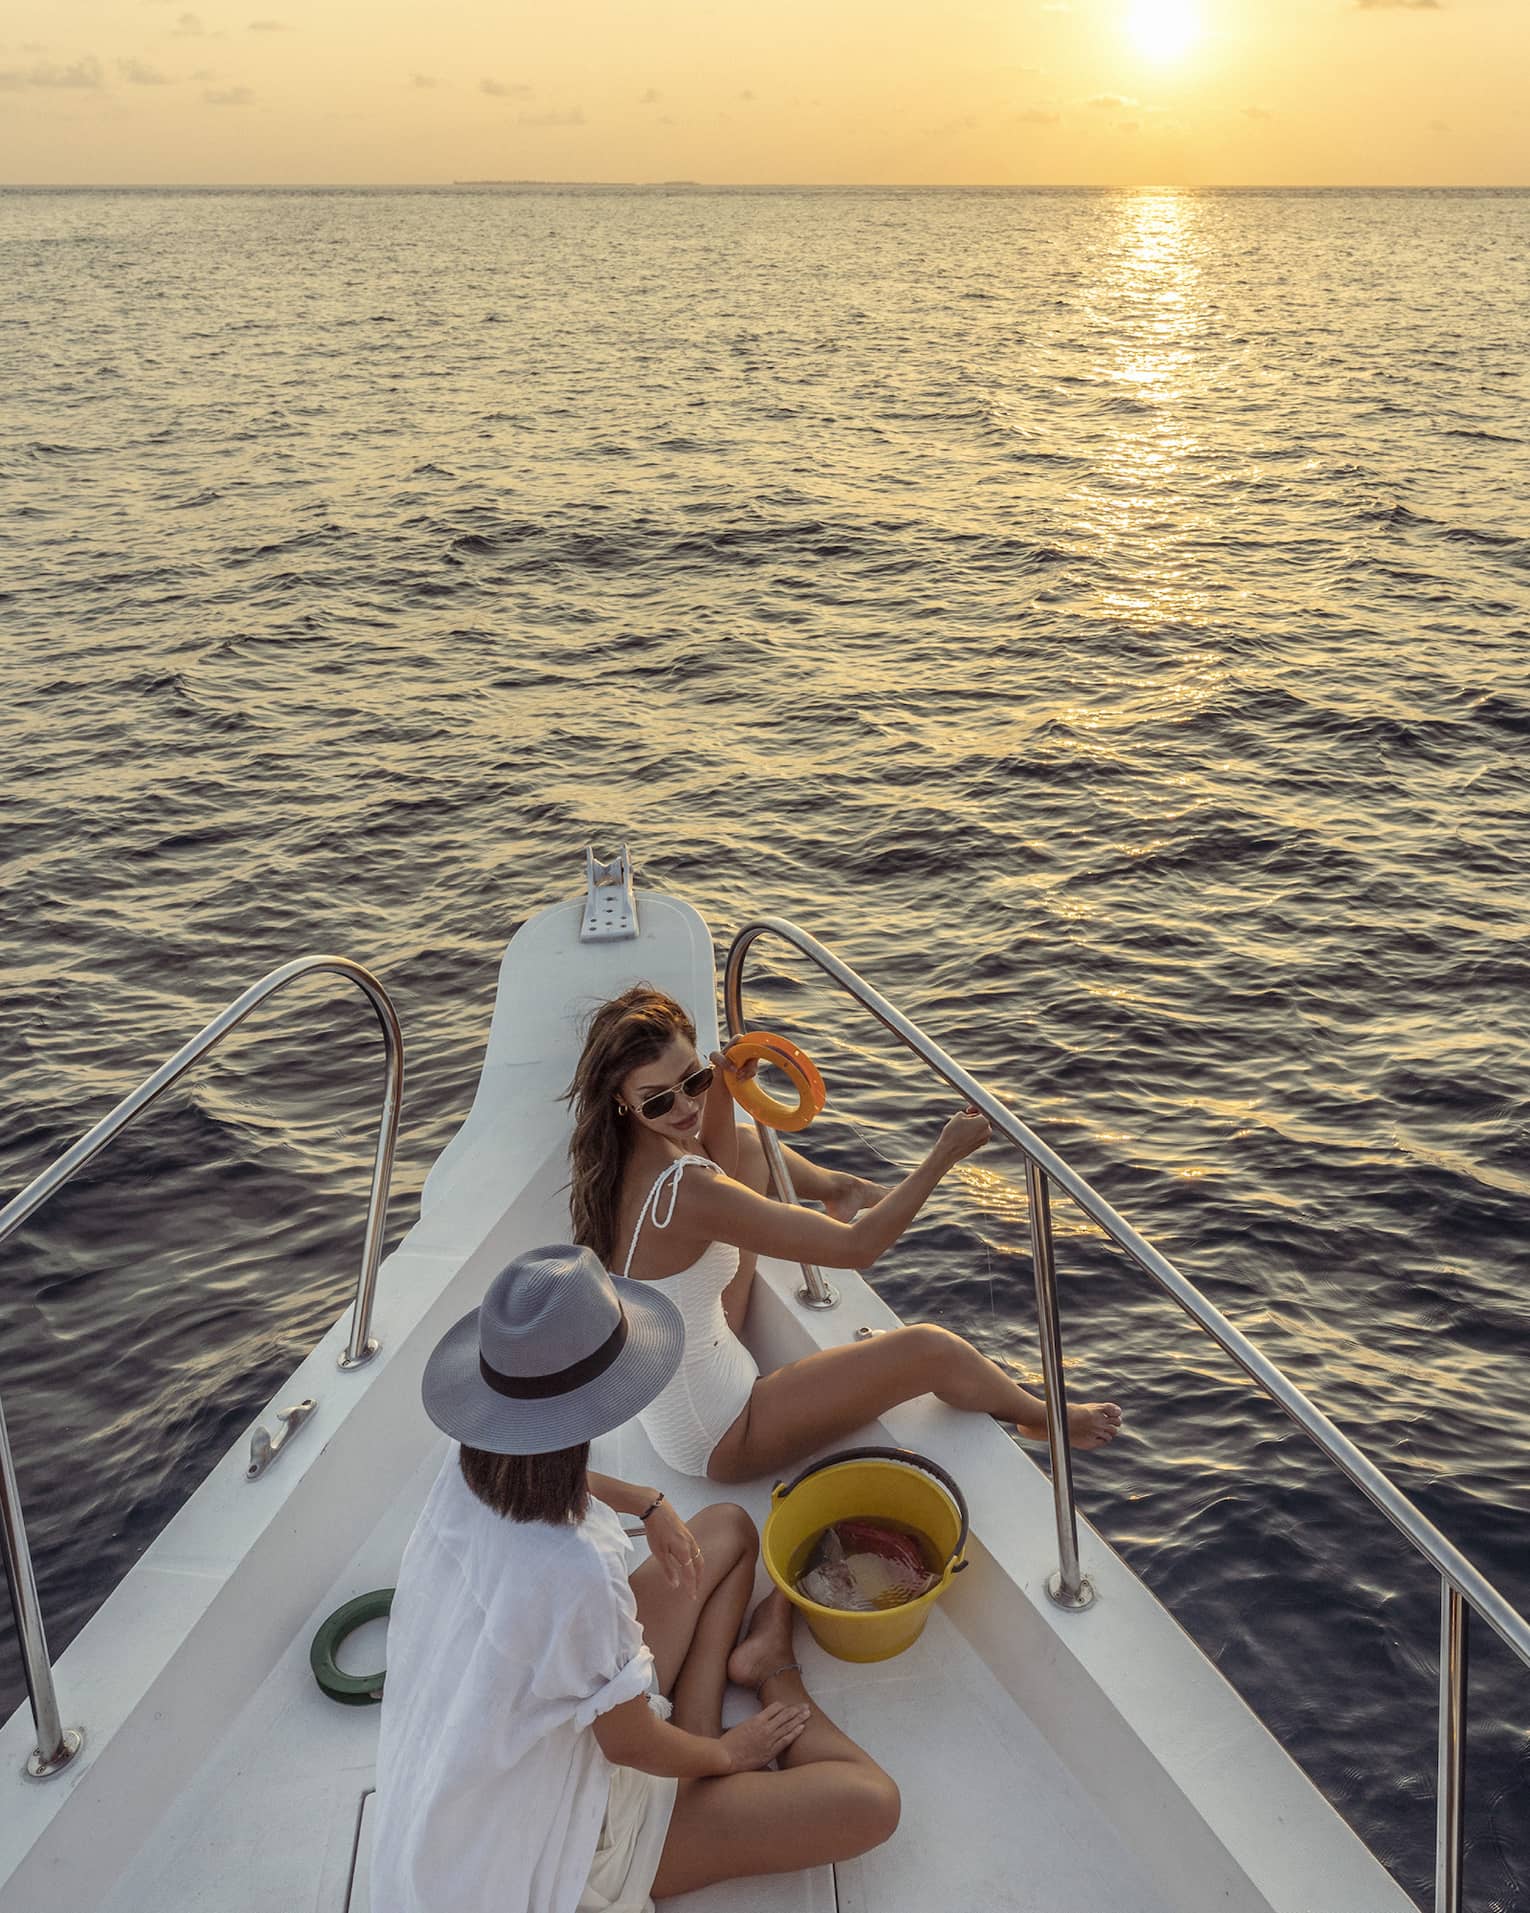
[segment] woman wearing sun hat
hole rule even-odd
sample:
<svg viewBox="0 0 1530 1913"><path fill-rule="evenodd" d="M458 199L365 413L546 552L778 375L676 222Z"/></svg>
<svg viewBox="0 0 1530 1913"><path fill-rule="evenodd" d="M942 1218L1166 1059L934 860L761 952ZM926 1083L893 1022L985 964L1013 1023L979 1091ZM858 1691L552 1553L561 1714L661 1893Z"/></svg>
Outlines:
<svg viewBox="0 0 1530 1913"><path fill-rule="evenodd" d="M898 1790L871 1758L808 1702L791 1650L791 1611L778 1593L767 1598L736 1646L754 1579L757 1533L742 1508L709 1506L687 1527L657 1491L587 1472L588 1443L645 1407L676 1371L684 1337L678 1309L647 1285L610 1276L591 1250L558 1244L521 1254L490 1284L482 1305L451 1328L427 1361L422 1393L427 1413L455 1441L405 1550L391 1615L378 1770L370 1913L642 1913L652 1902L725 1878L816 1866L878 1845L897 1825ZM724 1734L720 1723L727 1679L757 1692L762 1710ZM620 1513L641 1518L651 1557L629 1579Z"/></svg>

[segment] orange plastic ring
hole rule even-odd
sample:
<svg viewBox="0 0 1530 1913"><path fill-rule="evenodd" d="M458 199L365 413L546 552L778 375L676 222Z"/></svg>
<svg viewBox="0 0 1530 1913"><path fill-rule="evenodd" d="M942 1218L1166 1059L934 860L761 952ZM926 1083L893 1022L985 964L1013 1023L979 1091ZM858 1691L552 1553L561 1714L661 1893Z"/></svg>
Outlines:
<svg viewBox="0 0 1530 1913"><path fill-rule="evenodd" d="M754 1077L740 1082L724 1075L732 1097L749 1114L769 1128L790 1133L805 1129L825 1107L826 1091L817 1068L799 1047L783 1036L756 1031L731 1040L724 1052L729 1061L740 1065L751 1060L767 1061L784 1072L799 1097L795 1108L769 1095Z"/></svg>

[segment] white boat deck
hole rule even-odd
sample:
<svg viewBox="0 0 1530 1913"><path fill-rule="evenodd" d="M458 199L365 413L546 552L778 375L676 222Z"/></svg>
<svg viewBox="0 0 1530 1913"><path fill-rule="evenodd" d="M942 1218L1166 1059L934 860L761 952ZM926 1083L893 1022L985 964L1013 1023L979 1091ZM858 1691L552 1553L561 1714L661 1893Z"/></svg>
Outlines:
<svg viewBox="0 0 1530 1913"><path fill-rule="evenodd" d="M887 1846L833 1870L730 1883L667 1903L677 1913L918 1913L951 1906L1048 1912L1065 1905L1107 1905L1117 1913L1175 1913L1145 1881L1101 1811L957 1629L937 1608L920 1642L896 1660L859 1668L833 1660L799 1627L799 1645L812 1695L900 1779L903 1823ZM197 1908L199 1913L268 1913L272 1906L326 1913L366 1913L366 1866L371 1816L357 1839L373 1779L379 1710L338 1705L318 1692L308 1665L308 1640L325 1614L355 1594L392 1583L410 1526L445 1450L441 1443L400 1493L248 1704L106 1904L110 1913ZM709 1484L671 1475L632 1427L602 1462L665 1490L685 1512L724 1496ZM354 1636L344 1659L359 1672L377 1663L379 1623ZM728 1491L763 1524L770 1503L768 1482ZM734 1694L730 1719L753 1703Z"/></svg>

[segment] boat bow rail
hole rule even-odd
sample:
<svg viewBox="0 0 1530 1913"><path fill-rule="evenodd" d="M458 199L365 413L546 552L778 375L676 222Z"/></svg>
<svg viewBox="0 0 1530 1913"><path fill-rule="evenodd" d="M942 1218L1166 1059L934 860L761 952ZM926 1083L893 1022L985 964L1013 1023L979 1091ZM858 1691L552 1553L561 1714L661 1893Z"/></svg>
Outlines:
<svg viewBox="0 0 1530 1913"><path fill-rule="evenodd" d="M1051 1220L1051 1186L1055 1183L1098 1228L1183 1309L1379 1510L1440 1575L1441 1596L1435 1892L1434 1913L1462 1913L1469 1617L1475 1611L1529 1668L1530 1623L1322 1411L1074 1169L923 1031L822 943L786 919L771 917L750 921L734 937L724 969L724 1006L730 1040L746 1032L743 999L745 960L760 937L776 936L808 959L950 1086L973 1104L1025 1157L1033 1267L1046 1393L1047 1425L1060 1563L1047 1588L1059 1607L1083 1612L1095 1596L1080 1566ZM781 1196L794 1200L789 1172L774 1133L761 1125L761 1139ZM804 1264L804 1302L832 1308L835 1299L818 1271Z"/></svg>
<svg viewBox="0 0 1530 1913"><path fill-rule="evenodd" d="M338 955L316 954L293 959L262 978L231 1003L0 1211L1 1246L177 1079L261 1004L293 981L319 973L338 974L357 984L372 1004L385 1040L385 1079L360 1271L357 1281L350 1336L338 1366L352 1370L367 1363L380 1347L369 1331L402 1098L404 1044L396 1011L380 980L363 966ZM3 1408L0 1400L0 1544L10 1585L37 1743L25 1769L39 1780L63 1771L83 1744L83 1730L63 1728ZM268 1456L282 1446L287 1428L273 1440L267 1438ZM252 1478L262 1473L266 1462L250 1468ZM312 1403L298 1405L305 1416Z"/></svg>

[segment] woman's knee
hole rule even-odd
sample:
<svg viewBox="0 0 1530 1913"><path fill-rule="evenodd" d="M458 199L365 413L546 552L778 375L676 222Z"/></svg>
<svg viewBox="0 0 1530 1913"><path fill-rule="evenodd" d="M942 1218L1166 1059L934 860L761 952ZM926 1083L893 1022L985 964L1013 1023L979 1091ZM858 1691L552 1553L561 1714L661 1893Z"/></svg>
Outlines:
<svg viewBox="0 0 1530 1913"><path fill-rule="evenodd" d="M725 1502L710 1505L700 1511L688 1524L703 1546L731 1548L739 1557L754 1558L758 1551L759 1536L757 1527L747 1510L737 1504Z"/></svg>
<svg viewBox="0 0 1530 1913"><path fill-rule="evenodd" d="M937 1380L945 1378L971 1358L974 1352L970 1344L951 1331L932 1324L910 1326L898 1332L909 1338L907 1346L920 1371Z"/></svg>
<svg viewBox="0 0 1530 1913"><path fill-rule="evenodd" d="M888 1840L897 1829L901 1815L901 1795L896 1783L887 1772L869 1762L847 1779L841 1822L847 1844L845 1858L866 1852Z"/></svg>
<svg viewBox="0 0 1530 1913"><path fill-rule="evenodd" d="M901 1817L901 1792L891 1776L879 1770L877 1795L873 1810L873 1816L877 1845L889 1839L897 1830Z"/></svg>

